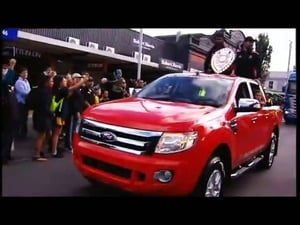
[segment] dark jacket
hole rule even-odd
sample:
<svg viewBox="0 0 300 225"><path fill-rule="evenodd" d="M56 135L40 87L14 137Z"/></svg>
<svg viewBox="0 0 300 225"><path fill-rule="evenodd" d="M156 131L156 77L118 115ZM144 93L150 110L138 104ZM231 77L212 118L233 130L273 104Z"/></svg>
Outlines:
<svg viewBox="0 0 300 225"><path fill-rule="evenodd" d="M10 130L17 127L20 118L17 101L15 94L11 89L9 89L7 85L3 82L1 82L1 117L0 115L1 121L1 130L3 131Z"/></svg>
<svg viewBox="0 0 300 225"><path fill-rule="evenodd" d="M258 53L253 51L244 51L244 50L237 53L236 58L234 62L235 74L238 76L247 78L256 79L261 77L260 68L261 66L260 57Z"/></svg>
<svg viewBox="0 0 300 225"><path fill-rule="evenodd" d="M77 89L75 90L74 90L73 94L68 98L69 112L72 115L76 115L77 112L82 113L82 112L84 108L84 99L83 95L80 90L81 89Z"/></svg>

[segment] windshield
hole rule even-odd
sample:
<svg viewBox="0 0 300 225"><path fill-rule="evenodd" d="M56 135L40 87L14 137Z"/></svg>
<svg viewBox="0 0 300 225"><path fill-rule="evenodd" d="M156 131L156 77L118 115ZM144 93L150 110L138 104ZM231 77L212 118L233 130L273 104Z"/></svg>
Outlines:
<svg viewBox="0 0 300 225"><path fill-rule="evenodd" d="M287 94L288 93L289 94L294 94L295 96L296 92L296 81L289 81L288 86Z"/></svg>
<svg viewBox="0 0 300 225"><path fill-rule="evenodd" d="M233 82L232 80L212 77L200 76L165 76L153 82L144 88L142 91L137 94L137 97L149 99L177 102L181 102L200 105L208 105L216 107L219 107L225 104Z"/></svg>

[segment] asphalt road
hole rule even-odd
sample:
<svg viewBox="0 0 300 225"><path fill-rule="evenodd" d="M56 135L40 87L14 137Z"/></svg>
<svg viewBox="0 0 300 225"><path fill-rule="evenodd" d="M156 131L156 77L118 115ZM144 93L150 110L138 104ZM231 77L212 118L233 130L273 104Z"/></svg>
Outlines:
<svg viewBox="0 0 300 225"><path fill-rule="evenodd" d="M72 162L70 153L66 153L64 158L60 159L50 159L46 162L33 162L30 158L33 147L34 141L33 137L24 142L16 142L16 149L13 153L16 159L6 166L2 166L2 196L132 196L131 194L105 186L101 186L96 189L91 187L87 181L83 178L74 166ZM275 160L273 167L269 170L252 170L235 180L225 188L225 196L242 196L246 197L255 196L296 196L296 125L284 125L281 130L278 156Z"/></svg>

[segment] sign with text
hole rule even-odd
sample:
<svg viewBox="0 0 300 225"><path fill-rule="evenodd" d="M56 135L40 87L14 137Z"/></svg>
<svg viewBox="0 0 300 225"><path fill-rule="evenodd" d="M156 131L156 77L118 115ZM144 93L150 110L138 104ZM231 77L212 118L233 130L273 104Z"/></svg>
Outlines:
<svg viewBox="0 0 300 225"><path fill-rule="evenodd" d="M18 29L14 28L5 28L7 29L3 29L2 32L2 39L5 40L9 40L14 41L18 39Z"/></svg>
<svg viewBox="0 0 300 225"><path fill-rule="evenodd" d="M4 47L2 50L2 56L5 57L15 57L15 47Z"/></svg>
<svg viewBox="0 0 300 225"><path fill-rule="evenodd" d="M146 41L143 41L142 44L142 48L144 49L151 50L155 48L156 47L152 44ZM133 45L138 46L139 46L139 44L140 40L136 38L133 38L132 43L133 41Z"/></svg>
<svg viewBox="0 0 300 225"><path fill-rule="evenodd" d="M15 48L15 54L21 56L30 57L37 58L41 58L41 53L33 50L19 48Z"/></svg>
<svg viewBox="0 0 300 225"><path fill-rule="evenodd" d="M183 70L184 65L181 63L173 61L168 59L160 58L159 63L159 68L161 69L165 69L178 72Z"/></svg>

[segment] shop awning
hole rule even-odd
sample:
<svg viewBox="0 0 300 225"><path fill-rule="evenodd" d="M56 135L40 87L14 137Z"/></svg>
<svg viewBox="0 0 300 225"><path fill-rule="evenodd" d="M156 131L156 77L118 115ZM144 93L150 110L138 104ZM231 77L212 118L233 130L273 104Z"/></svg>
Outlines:
<svg viewBox="0 0 300 225"><path fill-rule="evenodd" d="M113 53L106 51L98 49L94 49L86 46L78 45L71 43L55 39L34 34L22 31L18 31L18 40L14 44L15 46L20 47L28 46L28 41L30 41L30 49L37 51L50 53L57 54L69 54L87 57L87 58L91 59L95 59L99 58L104 59L109 62L116 63L138 63L138 60L136 58L122 55ZM160 68L158 63L142 61L142 66L153 68Z"/></svg>

